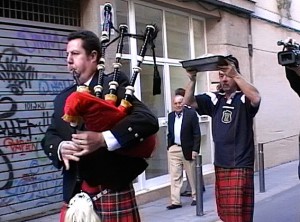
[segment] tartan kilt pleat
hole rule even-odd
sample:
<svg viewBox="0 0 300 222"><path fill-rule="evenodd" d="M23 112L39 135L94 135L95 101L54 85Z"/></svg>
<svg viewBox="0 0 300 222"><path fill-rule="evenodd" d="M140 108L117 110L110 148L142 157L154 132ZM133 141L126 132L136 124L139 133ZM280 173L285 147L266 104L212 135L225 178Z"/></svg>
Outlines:
<svg viewBox="0 0 300 222"><path fill-rule="evenodd" d="M101 222L141 222L140 217L137 205L135 196L135 192L132 183L129 187L120 191L111 191L101 197L97 200L93 201L94 205L94 209L101 219ZM87 187L85 183L85 189L81 189L92 197L98 194L101 191L94 188ZM64 219L68 206L65 202L61 209L60 222L64 222Z"/></svg>
<svg viewBox="0 0 300 222"><path fill-rule="evenodd" d="M228 169L217 167L215 167L216 179L216 184L215 188L216 196L216 201L218 214L221 220L225 222L253 222L254 204L254 173L253 169L249 168Z"/></svg>
<svg viewBox="0 0 300 222"><path fill-rule="evenodd" d="M140 222L140 217L138 209L136 202L135 193L132 185L131 188L127 190L124 190L120 192L111 192L103 196L98 200L94 202L95 210L102 220L102 222Z"/></svg>

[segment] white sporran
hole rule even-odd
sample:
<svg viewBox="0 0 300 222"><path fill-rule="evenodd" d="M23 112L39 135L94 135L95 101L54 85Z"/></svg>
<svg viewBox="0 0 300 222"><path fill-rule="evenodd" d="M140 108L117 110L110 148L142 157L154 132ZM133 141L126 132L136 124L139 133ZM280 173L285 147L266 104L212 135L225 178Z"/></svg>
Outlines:
<svg viewBox="0 0 300 222"><path fill-rule="evenodd" d="M82 192L77 194L70 200L66 213L64 222L101 222L101 221L94 209L93 202L90 196L86 193Z"/></svg>

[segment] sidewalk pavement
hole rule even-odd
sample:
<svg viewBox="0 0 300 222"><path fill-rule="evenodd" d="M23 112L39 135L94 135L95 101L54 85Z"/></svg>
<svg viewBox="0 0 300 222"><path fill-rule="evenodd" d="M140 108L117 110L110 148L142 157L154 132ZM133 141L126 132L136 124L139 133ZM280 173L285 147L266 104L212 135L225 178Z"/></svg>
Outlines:
<svg viewBox="0 0 300 222"><path fill-rule="evenodd" d="M216 213L216 208L214 194L214 185L206 185L206 190L203 196L203 216L197 216L196 206L191 206L191 197L182 197L182 208L171 210L167 210L166 206L170 204L169 197L156 200L156 201L141 205L139 207L142 222L200 222L214 222L219 219ZM257 171L255 174L255 201L256 203L277 194L289 189L299 184L298 173L297 175L298 161L293 161L265 170L265 192L260 193L259 180L259 175ZM54 215L46 216L45 217L27 221L28 222L59 222L59 213Z"/></svg>

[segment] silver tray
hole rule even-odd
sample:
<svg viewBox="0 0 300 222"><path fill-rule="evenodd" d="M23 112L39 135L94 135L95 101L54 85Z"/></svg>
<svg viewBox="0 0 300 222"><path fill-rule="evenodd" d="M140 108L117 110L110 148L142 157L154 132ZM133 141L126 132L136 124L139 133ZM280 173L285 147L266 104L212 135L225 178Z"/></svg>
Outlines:
<svg viewBox="0 0 300 222"><path fill-rule="evenodd" d="M182 67L188 71L195 71L199 72L208 71L214 71L218 70L218 66L227 65L229 65L228 64L225 59L229 59L230 60L231 55L227 56L217 55L213 56L211 56L207 57L181 61Z"/></svg>

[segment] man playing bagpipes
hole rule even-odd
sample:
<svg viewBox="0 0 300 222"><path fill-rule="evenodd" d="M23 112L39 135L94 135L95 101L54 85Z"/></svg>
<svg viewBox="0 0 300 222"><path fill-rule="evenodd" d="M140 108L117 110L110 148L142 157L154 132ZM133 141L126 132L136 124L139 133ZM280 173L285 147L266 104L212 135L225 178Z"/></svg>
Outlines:
<svg viewBox="0 0 300 222"><path fill-rule="evenodd" d="M54 166L58 168L63 168L63 196L64 204L61 214L61 222L64 222L66 209L71 205L70 201L75 194L83 191L89 195L93 200L92 204L96 212L100 217L102 222L118 221L119 222L139 222L140 218L136 202L135 194L132 183L135 178L146 169L147 164L144 158L123 154L117 151L126 151L139 144L148 137L156 133L159 129L157 117L140 101L136 97L132 96L130 110L120 121L113 125L111 129L100 132L85 130L85 126L76 125L77 131L75 132L68 122L63 120L65 103L69 96L77 90L77 86L83 84L87 85L92 92L98 80L97 66L101 55L101 45L98 37L93 33L89 31L78 31L68 35L67 52L67 59L68 69L74 73L78 82L72 86L62 91L54 100L54 110L51 123L42 141L42 146L46 154L52 161ZM119 72L119 77L118 86L116 90L116 105L118 106L125 93L125 88L128 84L128 78L123 74ZM109 84L113 78L111 74L103 74L103 83L102 98L109 93ZM103 117L109 120L110 116Z"/></svg>

